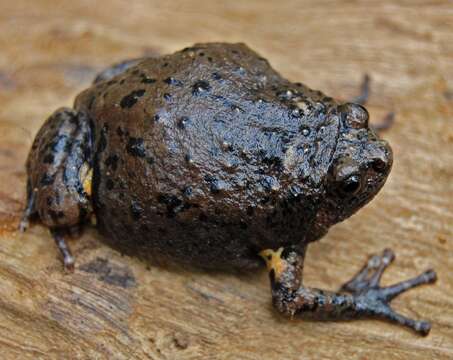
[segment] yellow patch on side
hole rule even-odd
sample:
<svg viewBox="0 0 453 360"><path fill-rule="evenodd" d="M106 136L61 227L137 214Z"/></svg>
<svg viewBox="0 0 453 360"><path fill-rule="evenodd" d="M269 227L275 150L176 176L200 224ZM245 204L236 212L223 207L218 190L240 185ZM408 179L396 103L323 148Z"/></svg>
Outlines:
<svg viewBox="0 0 453 360"><path fill-rule="evenodd" d="M283 251L283 247L281 247L276 251L275 251L271 249L267 249L260 252L259 255L266 261L266 265L268 270L269 271L273 269L275 273L276 278L280 277L281 273L282 274L286 267L285 261L281 259L281 255Z"/></svg>
<svg viewBox="0 0 453 360"><path fill-rule="evenodd" d="M81 180L84 192L90 196L91 196L92 192L92 185L93 169L88 167L90 166L86 163L84 163L81 167L79 171L79 176Z"/></svg>

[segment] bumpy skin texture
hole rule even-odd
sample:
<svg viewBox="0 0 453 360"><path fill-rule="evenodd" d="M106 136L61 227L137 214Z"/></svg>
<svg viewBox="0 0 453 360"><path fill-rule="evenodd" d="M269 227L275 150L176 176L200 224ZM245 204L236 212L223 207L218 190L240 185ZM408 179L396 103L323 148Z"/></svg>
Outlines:
<svg viewBox="0 0 453 360"><path fill-rule="evenodd" d="M24 230L30 217L36 213L49 228L62 254L66 269L73 269L74 260L64 238L65 232L82 224L93 214L107 241L124 252L154 261L169 258L193 265L214 269L249 268L258 264L258 254L265 260L269 273L274 307L283 314L292 317L300 315L323 319L347 319L359 317L375 317L402 324L426 336L432 327L429 322L410 319L394 311L391 306L392 299L409 289L436 281L436 272L429 270L416 277L388 287L380 287L380 278L395 256L389 249L371 258L365 267L337 293L306 287L303 283L303 266L307 244L322 237L332 225L348 217L372 199L384 184L392 164L392 152L387 143L379 139L369 127L367 111L360 104L340 103L299 83L292 83L284 79L269 66L268 62L242 44L200 44L168 56L126 61L107 69L97 76L92 86L77 97L74 109L58 109L44 124L36 138L27 160L28 182L28 201L20 227Z"/></svg>
<svg viewBox="0 0 453 360"><path fill-rule="evenodd" d="M159 255L206 268L249 268L258 264L258 252L262 249L293 245L302 247L325 234L331 225L347 217L371 199L384 183L391 166L391 150L385 142L379 140L368 127L368 115L365 109L355 104L339 104L332 99L299 83L290 83L272 69L267 61L242 44L197 44L169 56L124 62L100 74L93 85L77 97L74 108L79 116L88 118L94 143L88 162L93 165L92 202L99 227L107 241L124 252L146 258ZM35 168L29 167L30 179L37 173L45 173L37 158L30 155Z"/></svg>

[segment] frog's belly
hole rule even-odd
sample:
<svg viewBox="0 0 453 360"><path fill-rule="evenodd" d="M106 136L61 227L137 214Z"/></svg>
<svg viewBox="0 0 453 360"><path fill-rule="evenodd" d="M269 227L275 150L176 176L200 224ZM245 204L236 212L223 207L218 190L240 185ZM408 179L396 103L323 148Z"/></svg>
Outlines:
<svg viewBox="0 0 453 360"><path fill-rule="evenodd" d="M107 206L99 207L96 212L98 227L107 243L123 253L153 262L161 258L205 268L220 269L226 269L237 268L241 269L254 268L260 265L261 261L257 254L258 249L250 243L247 232L236 225L218 225L207 222L203 224L196 222L179 222L175 219L169 218L163 218L153 213L144 216L142 220L131 223L127 221L127 215L117 208L111 208Z"/></svg>

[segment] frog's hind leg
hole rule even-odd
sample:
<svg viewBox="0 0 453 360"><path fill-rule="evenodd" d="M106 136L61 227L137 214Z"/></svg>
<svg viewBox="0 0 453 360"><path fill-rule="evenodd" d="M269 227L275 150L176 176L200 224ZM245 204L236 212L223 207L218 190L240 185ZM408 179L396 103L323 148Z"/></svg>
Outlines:
<svg viewBox="0 0 453 360"><path fill-rule="evenodd" d="M122 73L131 67L134 66L143 60L145 58L139 58L135 59L131 59L120 62L110 66L99 73L95 78L92 84L96 84L103 81L107 81L118 75Z"/></svg>
<svg viewBox="0 0 453 360"><path fill-rule="evenodd" d="M24 232L28 229L30 220L36 213L35 205L36 199L36 192L32 187L29 180L27 180L27 193L26 206L23 212L21 220L19 224L19 230L20 232Z"/></svg>
<svg viewBox="0 0 453 360"><path fill-rule="evenodd" d="M85 114L66 108L61 108L51 115L40 129L35 139L27 160L27 186L28 200L19 228L24 231L28 224L28 219L34 214L38 215L41 222L49 228L64 258L66 265L70 270L74 262L63 236L72 228L79 226L87 220L92 212L91 193L93 143L92 129L89 118Z"/></svg>
<svg viewBox="0 0 453 360"><path fill-rule="evenodd" d="M403 292L423 284L436 282L436 274L433 270L429 270L414 278L388 287L380 287L379 283L384 270L394 261L394 253L386 249L381 256L373 256L354 278L341 288L351 294L324 291L319 289L305 287L302 283L302 277L305 249L290 247L275 251L268 249L259 253L266 261L270 276L273 302L274 306L282 313L291 317L299 315L320 319L347 319L367 317L385 319L409 327L422 335L427 335L432 327L428 321L419 321L408 318L397 313L391 308L390 301Z"/></svg>

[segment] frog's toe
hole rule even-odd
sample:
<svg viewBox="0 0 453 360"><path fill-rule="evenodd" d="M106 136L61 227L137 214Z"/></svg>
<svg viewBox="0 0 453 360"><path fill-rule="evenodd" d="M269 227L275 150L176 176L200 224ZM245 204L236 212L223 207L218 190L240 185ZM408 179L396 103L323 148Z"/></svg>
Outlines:
<svg viewBox="0 0 453 360"><path fill-rule="evenodd" d="M434 270L430 269L417 276L412 278L393 285L388 287L380 288L387 301L390 301L402 293L410 289L420 286L420 285L434 283L437 279L437 275Z"/></svg>
<svg viewBox="0 0 453 360"><path fill-rule="evenodd" d="M369 293L362 296L362 300L357 300L360 304L362 314L370 315L369 316L386 320L390 322L405 326L424 336L428 335L431 329L431 323L424 320L415 320L395 312L386 301L379 296L376 299L376 294Z"/></svg>
<svg viewBox="0 0 453 360"><path fill-rule="evenodd" d="M369 288L378 286L381 278L386 268L394 261L395 257L394 252L390 249L385 249L381 255L374 255L370 257L368 261L360 271L349 281L344 284L341 288L342 291L347 291L352 293L356 293Z"/></svg>
<svg viewBox="0 0 453 360"><path fill-rule="evenodd" d="M75 271L74 270L75 264L75 259L65 239L63 234L64 234L62 230L51 229L51 233L58 248L63 258L64 267L66 271L71 272Z"/></svg>

